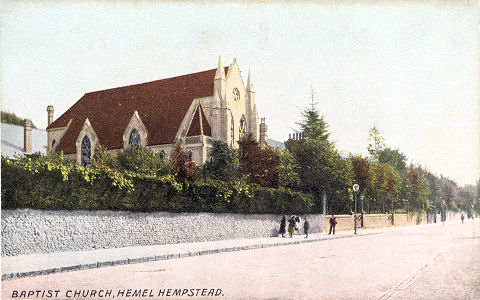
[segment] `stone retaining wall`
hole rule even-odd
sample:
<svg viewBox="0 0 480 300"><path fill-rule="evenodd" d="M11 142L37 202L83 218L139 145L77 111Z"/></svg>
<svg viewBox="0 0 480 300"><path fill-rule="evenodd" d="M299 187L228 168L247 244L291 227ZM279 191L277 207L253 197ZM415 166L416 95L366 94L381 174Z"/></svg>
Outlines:
<svg viewBox="0 0 480 300"><path fill-rule="evenodd" d="M71 251L149 245L195 242L244 238L255 238L277 236L281 215L253 215L231 214L197 213L176 213L154 212L147 213L114 211L57 211L20 209L18 210L2 210L1 214L2 250L2 256L7 256L64 251ZM311 233L325 232L325 221L323 215L308 215ZM303 220L300 228L303 234Z"/></svg>

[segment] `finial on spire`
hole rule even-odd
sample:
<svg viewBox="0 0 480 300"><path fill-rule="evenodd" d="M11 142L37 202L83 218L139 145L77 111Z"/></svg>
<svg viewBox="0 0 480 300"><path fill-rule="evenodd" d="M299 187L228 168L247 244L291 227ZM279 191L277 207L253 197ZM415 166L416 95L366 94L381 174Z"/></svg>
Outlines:
<svg viewBox="0 0 480 300"><path fill-rule="evenodd" d="M247 82L246 90L250 92L254 92L253 85L252 83L250 69L249 72Z"/></svg>
<svg viewBox="0 0 480 300"><path fill-rule="evenodd" d="M218 64L215 76L215 79L223 78L225 76L224 71L223 63L220 55L219 57Z"/></svg>

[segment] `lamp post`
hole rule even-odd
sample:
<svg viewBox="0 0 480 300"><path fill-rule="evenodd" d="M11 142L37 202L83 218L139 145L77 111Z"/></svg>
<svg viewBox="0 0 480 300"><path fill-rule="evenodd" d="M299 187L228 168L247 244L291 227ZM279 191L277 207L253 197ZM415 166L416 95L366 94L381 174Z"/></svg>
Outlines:
<svg viewBox="0 0 480 300"><path fill-rule="evenodd" d="M354 194L355 207L354 216L354 233L356 236L357 232L357 228L356 224L357 220L357 193L359 190L359 186L358 184L354 184L353 186Z"/></svg>
<svg viewBox="0 0 480 300"><path fill-rule="evenodd" d="M361 227L363 230L364 226L364 195L362 195L364 194L360 195L361 205Z"/></svg>

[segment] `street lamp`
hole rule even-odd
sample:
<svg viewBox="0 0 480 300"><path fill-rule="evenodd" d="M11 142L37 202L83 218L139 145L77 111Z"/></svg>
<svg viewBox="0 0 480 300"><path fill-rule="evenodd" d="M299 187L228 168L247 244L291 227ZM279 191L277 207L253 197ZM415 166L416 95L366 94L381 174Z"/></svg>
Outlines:
<svg viewBox="0 0 480 300"><path fill-rule="evenodd" d="M359 190L359 186L358 184L354 184L353 186L354 194L355 207L354 216L354 233L356 236L357 232L357 228L356 224L357 218L357 193Z"/></svg>
<svg viewBox="0 0 480 300"><path fill-rule="evenodd" d="M361 196L360 194L361 206L361 228L364 228L364 198L365 198L363 194Z"/></svg>

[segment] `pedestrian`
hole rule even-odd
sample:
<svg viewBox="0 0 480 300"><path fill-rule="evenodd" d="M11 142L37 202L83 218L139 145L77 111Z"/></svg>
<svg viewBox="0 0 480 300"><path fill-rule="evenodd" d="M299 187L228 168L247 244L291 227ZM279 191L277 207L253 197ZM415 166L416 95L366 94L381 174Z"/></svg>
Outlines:
<svg viewBox="0 0 480 300"><path fill-rule="evenodd" d="M299 226L301 223L301 218L299 216L295 216L295 229L299 235L299 227L301 226Z"/></svg>
<svg viewBox="0 0 480 300"><path fill-rule="evenodd" d="M465 219L463 212L461 216L462 224L464 223L464 217Z"/></svg>
<svg viewBox="0 0 480 300"><path fill-rule="evenodd" d="M285 215L283 215L280 225L279 233L280 235L281 233L282 237L286 237L284 235L286 232L285 227L286 229L286 219Z"/></svg>
<svg viewBox="0 0 480 300"><path fill-rule="evenodd" d="M294 233L295 227L295 219L293 215L292 215L290 219L288 221L289 223L288 228L288 232L291 238L292 238Z"/></svg>
<svg viewBox="0 0 480 300"><path fill-rule="evenodd" d="M305 238L309 238L308 237L309 223L307 219L308 218L305 218L304 225L304 234L306 235Z"/></svg>
<svg viewBox="0 0 480 300"><path fill-rule="evenodd" d="M332 217L330 219L329 224L330 222L330 227L329 234L331 234L333 229L333 234L335 234L335 226L337 223L336 217L332 214Z"/></svg>

